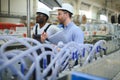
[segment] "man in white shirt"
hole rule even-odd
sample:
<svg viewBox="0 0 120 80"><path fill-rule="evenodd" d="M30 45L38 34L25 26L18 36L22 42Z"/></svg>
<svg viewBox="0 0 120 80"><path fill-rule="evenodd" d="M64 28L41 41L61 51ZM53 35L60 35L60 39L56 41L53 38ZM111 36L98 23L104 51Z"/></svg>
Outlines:
<svg viewBox="0 0 120 80"><path fill-rule="evenodd" d="M39 8L36 13L37 17L36 15L36 23L34 27L33 28L32 35L33 33L32 37L33 35L33 38L41 42L42 43L44 43L46 40L48 38L52 35L56 33L56 32L60 30L57 26L53 25L52 25L49 23L47 23L49 16L49 11L43 8ZM50 62L50 58L51 60L50 55L48 55L47 58L47 64L51 63ZM34 70L33 75L33 80L36 80L36 74ZM39 56L42 52L41 49L38 49L37 52ZM40 65L43 69L43 62L41 59L40 64ZM47 76L51 75L52 71L53 70L50 70L47 75ZM46 51L50 51L52 50L46 47L45 49Z"/></svg>
<svg viewBox="0 0 120 80"><path fill-rule="evenodd" d="M36 15L36 23L34 27L33 28L33 38L36 39L42 43L44 43L46 39L47 38L48 38L55 33L59 31L59 28L58 27L54 25L49 25L51 24L47 23L49 16L49 11L45 9L41 8L39 8L36 13L37 17Z"/></svg>

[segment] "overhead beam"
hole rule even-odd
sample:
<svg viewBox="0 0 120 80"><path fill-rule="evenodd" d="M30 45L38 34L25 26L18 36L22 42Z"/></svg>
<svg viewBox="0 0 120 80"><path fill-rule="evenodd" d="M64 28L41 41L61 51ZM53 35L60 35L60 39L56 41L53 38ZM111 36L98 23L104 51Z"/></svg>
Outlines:
<svg viewBox="0 0 120 80"><path fill-rule="evenodd" d="M88 0L90 1L86 0L81 0L81 2L92 5L93 6L103 9L101 8L104 8L104 6L96 3L92 1ZM113 12L115 12L117 11L107 7L106 9Z"/></svg>

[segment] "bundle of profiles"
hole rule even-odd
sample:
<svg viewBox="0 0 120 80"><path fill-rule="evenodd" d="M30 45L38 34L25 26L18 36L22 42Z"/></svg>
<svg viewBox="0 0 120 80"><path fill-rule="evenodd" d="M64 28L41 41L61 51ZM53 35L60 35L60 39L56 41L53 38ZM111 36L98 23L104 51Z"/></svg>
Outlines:
<svg viewBox="0 0 120 80"><path fill-rule="evenodd" d="M68 44L60 43L56 44L58 45L48 44L42 44L39 42L33 39L29 38L18 38L11 36L0 36L0 42L1 40L3 44L1 44L0 49L0 79L5 80L15 79L18 80L28 80L34 77L36 78L33 80L40 80L48 78L51 80L55 80L59 75L59 73L68 69L71 70L74 66L79 65L80 65L80 67L89 63L92 62L93 59L99 57L98 54L102 57L105 53L104 54L101 52L105 52L107 48L106 49L105 43L106 45L106 41L102 40L99 41L94 44L79 44L74 42L66 43ZM8 50L5 49L11 45L15 45L13 44L20 44L24 46L26 48L24 49L19 48ZM5 76L3 75L7 75L7 77Z"/></svg>

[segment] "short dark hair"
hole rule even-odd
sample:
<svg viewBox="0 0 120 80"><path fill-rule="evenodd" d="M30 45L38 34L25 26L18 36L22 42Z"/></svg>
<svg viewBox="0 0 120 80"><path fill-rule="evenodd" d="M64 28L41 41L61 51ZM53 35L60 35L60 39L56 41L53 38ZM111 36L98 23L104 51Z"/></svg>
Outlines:
<svg viewBox="0 0 120 80"><path fill-rule="evenodd" d="M70 12L66 10L62 10L65 14L66 12L69 13L69 17L71 18L72 17L72 13L70 13Z"/></svg>

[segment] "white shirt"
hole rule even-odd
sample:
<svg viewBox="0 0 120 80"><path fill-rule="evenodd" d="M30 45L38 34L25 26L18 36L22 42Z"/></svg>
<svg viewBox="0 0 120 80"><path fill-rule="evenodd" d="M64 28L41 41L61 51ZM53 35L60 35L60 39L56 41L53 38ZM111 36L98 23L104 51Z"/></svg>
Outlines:
<svg viewBox="0 0 120 80"><path fill-rule="evenodd" d="M59 31L60 31L60 27L59 29L58 27L54 25L50 25L46 32L48 36L48 38L52 35ZM37 30L37 34L42 34L49 24L50 23L46 23L41 29L40 26L37 22L33 28L32 33L33 34L35 34L36 26L37 25L38 25Z"/></svg>

